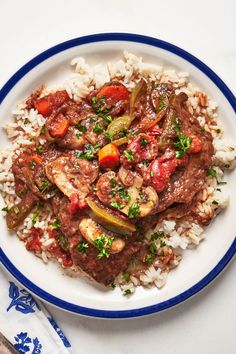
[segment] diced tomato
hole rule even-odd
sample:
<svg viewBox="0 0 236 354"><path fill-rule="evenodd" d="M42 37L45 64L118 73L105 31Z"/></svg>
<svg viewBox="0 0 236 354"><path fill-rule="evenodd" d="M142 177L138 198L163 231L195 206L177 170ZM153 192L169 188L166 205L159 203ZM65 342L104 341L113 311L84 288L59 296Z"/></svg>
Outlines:
<svg viewBox="0 0 236 354"><path fill-rule="evenodd" d="M66 134L69 127L69 123L68 121L62 113L59 113L51 120L49 128L49 132L52 137L62 137Z"/></svg>
<svg viewBox="0 0 236 354"><path fill-rule="evenodd" d="M158 192L162 191L165 188L169 181L169 175L167 171L162 164L159 159L155 159L150 165L148 170L149 170L150 175L151 179L151 183L156 190Z"/></svg>
<svg viewBox="0 0 236 354"><path fill-rule="evenodd" d="M34 102L34 106L37 111L45 117L48 117L53 111L54 110L58 108L64 103L70 99L68 94L66 90L61 90L63 91L58 91L54 93L49 94L43 97L38 99Z"/></svg>
<svg viewBox="0 0 236 354"><path fill-rule="evenodd" d="M99 164L103 167L106 168L111 168L116 166L119 164L119 160L120 154L118 149L117 146L111 143L106 145L103 148L99 150L98 155Z"/></svg>
<svg viewBox="0 0 236 354"><path fill-rule="evenodd" d="M115 84L117 85L112 84L114 85L105 85L101 88L97 94L98 99L99 98L103 97L112 99L115 102L117 102L121 100L125 100L129 99L129 93L127 89L124 85L120 84Z"/></svg>
<svg viewBox="0 0 236 354"><path fill-rule="evenodd" d="M73 264L73 262L69 253L64 251L60 246L56 240L56 243L49 247L49 251L52 255L53 256L58 259L59 258L61 258L62 259L62 263L65 268L71 267Z"/></svg>
<svg viewBox="0 0 236 354"><path fill-rule="evenodd" d="M201 151L202 149L202 142L200 138L196 136L191 136L192 139L190 147L188 150L188 153L197 153Z"/></svg>
<svg viewBox="0 0 236 354"><path fill-rule="evenodd" d="M40 239L41 235L41 231L39 229L33 228L31 234L32 238L31 240L26 242L26 249L30 251L36 252L40 252L41 250L41 243Z"/></svg>
<svg viewBox="0 0 236 354"><path fill-rule="evenodd" d="M70 196L70 206L69 204L68 209L70 213L71 214L75 214L78 210L87 208L88 205L85 199L82 200L80 196L78 196L80 195L75 193Z"/></svg>

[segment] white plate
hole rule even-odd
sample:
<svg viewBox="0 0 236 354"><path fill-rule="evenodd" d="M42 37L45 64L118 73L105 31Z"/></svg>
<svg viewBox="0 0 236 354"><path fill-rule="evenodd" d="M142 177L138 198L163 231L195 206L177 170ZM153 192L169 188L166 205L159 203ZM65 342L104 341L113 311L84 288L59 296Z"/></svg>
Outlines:
<svg viewBox="0 0 236 354"><path fill-rule="evenodd" d="M139 287L134 295L129 298L122 296L120 290L107 291L95 283L88 282L82 279L68 277L62 274L58 266L52 263L45 265L42 261L26 250L24 246L15 235L8 232L4 217L0 217L1 234L0 245L0 259L5 268L27 289L43 300L69 311L90 316L109 318L120 318L140 316L160 311L180 303L199 291L215 278L227 264L234 255L236 248L235 232L236 228L236 198L231 198L229 207L217 217L207 230L207 238L194 250L189 250L184 253L184 259L178 267L169 274L167 283L161 291L156 289L146 290ZM124 50L126 50L143 57L145 61L161 64L161 65L190 73L190 80L205 91L219 104L219 116L224 124L226 136L232 139L236 139L235 108L235 98L228 88L214 72L196 58L181 49L162 41L148 37L130 34L100 34L75 39L58 45L42 53L24 66L7 82L0 92L0 109L1 125L11 120L11 110L42 83L59 84L68 73L70 60L77 56L84 56L89 63L94 64L120 59ZM236 194L235 171L227 176L228 182L227 188L232 196ZM0 146L5 147L8 143L5 135L1 131L0 136Z"/></svg>

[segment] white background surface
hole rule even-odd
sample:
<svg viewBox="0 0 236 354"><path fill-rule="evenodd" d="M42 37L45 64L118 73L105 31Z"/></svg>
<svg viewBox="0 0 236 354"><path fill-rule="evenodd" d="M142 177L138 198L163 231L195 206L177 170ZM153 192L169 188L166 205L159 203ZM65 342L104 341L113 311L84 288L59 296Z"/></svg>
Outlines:
<svg viewBox="0 0 236 354"><path fill-rule="evenodd" d="M236 10L235 1L189 1L145 0L99 0L82 1L70 0L41 0L37 2L28 0L9 0L0 2L0 43L1 47L0 64L0 87L24 63L43 50L62 41L87 34L102 32L130 32L150 35L173 43L185 49L200 58L221 76L235 94L236 90L236 77L235 14ZM235 353L236 306L235 308L236 288L235 275L236 265L231 263L227 270L212 284L200 294L174 309L149 317L140 319L113 321L92 319L71 315L48 306L49 310L53 315L71 342L75 353L88 354L92 353L101 354L136 354L147 353L182 354L231 354Z"/></svg>

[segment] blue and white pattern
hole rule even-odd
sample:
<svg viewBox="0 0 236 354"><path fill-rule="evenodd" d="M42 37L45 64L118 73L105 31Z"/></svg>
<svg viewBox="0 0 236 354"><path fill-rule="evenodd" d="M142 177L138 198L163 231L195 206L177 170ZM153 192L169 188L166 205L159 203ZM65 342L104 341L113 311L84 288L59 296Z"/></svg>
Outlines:
<svg viewBox="0 0 236 354"><path fill-rule="evenodd" d="M70 343L55 321L47 311L43 304L39 303L25 290L20 287L13 281L9 281L7 276L1 269L0 274L0 330L4 335L13 345L19 353L36 354L64 354L73 353Z"/></svg>
<svg viewBox="0 0 236 354"><path fill-rule="evenodd" d="M14 346L16 350L18 350L19 353L25 353L30 352L33 354L40 354L41 352L42 346L36 336L33 340L29 337L27 332L20 332L15 338L16 343ZM31 350L32 348L32 352Z"/></svg>
<svg viewBox="0 0 236 354"><path fill-rule="evenodd" d="M10 283L9 292L9 296L12 300L10 304L7 309L7 313L12 307L15 307L15 310L20 312L24 314L26 314L35 312L35 308L39 308L37 309L40 310L40 308L36 301L35 301L29 293L25 290L24 289L20 290L18 288L13 282L8 282Z"/></svg>

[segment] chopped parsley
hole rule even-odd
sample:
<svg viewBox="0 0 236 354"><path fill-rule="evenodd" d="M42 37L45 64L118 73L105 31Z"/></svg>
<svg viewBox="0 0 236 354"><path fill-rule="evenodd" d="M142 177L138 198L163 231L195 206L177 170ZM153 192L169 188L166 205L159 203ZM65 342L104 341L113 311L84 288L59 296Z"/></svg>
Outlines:
<svg viewBox="0 0 236 354"><path fill-rule="evenodd" d="M27 118L23 120L25 121L23 122L24 124L25 125L30 123L29 119Z"/></svg>
<svg viewBox="0 0 236 354"><path fill-rule="evenodd" d="M33 160L31 160L30 163L30 167L33 168L36 166L36 162Z"/></svg>
<svg viewBox="0 0 236 354"><path fill-rule="evenodd" d="M141 146L146 147L148 144L147 140L145 138L141 138L140 143Z"/></svg>
<svg viewBox="0 0 236 354"><path fill-rule="evenodd" d="M152 90L156 89L159 85L158 83L152 82L151 84L151 88Z"/></svg>
<svg viewBox="0 0 236 354"><path fill-rule="evenodd" d="M122 209L126 206L115 201L112 201L110 204L112 207L119 210L120 209Z"/></svg>
<svg viewBox="0 0 236 354"><path fill-rule="evenodd" d="M77 248L79 252L84 254L88 248L89 247L88 243L84 242L80 242L77 246Z"/></svg>
<svg viewBox="0 0 236 354"><path fill-rule="evenodd" d="M123 294L124 296L128 296L128 295L132 294L132 293L130 289L126 289Z"/></svg>
<svg viewBox="0 0 236 354"><path fill-rule="evenodd" d="M216 177L216 172L214 168L209 168L211 169L208 169L206 173L208 177L209 176Z"/></svg>
<svg viewBox="0 0 236 354"><path fill-rule="evenodd" d="M166 244L162 239L160 242L160 247L162 247L166 246Z"/></svg>
<svg viewBox="0 0 236 354"><path fill-rule="evenodd" d="M86 126L82 125L78 123L78 124L75 125L76 130L77 129L82 133L86 132L87 130Z"/></svg>
<svg viewBox="0 0 236 354"><path fill-rule="evenodd" d="M181 125L180 121L177 119L175 119L174 124L174 128L177 133L180 131Z"/></svg>
<svg viewBox="0 0 236 354"><path fill-rule="evenodd" d="M124 128L123 127L119 134L119 137L123 138L121 137L126 137L127 135L128 134L126 129Z"/></svg>
<svg viewBox="0 0 236 354"><path fill-rule="evenodd" d="M132 161L136 160L135 159L135 158L131 149L127 149L129 150L125 150L124 153L125 156L127 160Z"/></svg>
<svg viewBox="0 0 236 354"><path fill-rule="evenodd" d="M149 254L150 255L147 255L145 260L148 265L151 265L153 261L153 256Z"/></svg>
<svg viewBox="0 0 236 354"><path fill-rule="evenodd" d="M151 254L155 254L157 251L157 247L155 243L153 242L152 242L149 247L149 249L151 253Z"/></svg>
<svg viewBox="0 0 236 354"><path fill-rule="evenodd" d="M16 215L19 214L20 211L18 207L16 206L12 208L12 209Z"/></svg>
<svg viewBox="0 0 236 354"><path fill-rule="evenodd" d="M151 239L152 241L160 239L164 237L165 235L163 231L158 231L156 232L151 235Z"/></svg>
<svg viewBox="0 0 236 354"><path fill-rule="evenodd" d="M32 224L35 225L39 217L39 214L37 213L33 213L32 218Z"/></svg>
<svg viewBox="0 0 236 354"><path fill-rule="evenodd" d="M111 133L105 132L103 133L104 135L105 136L111 141L115 140L114 139L113 135L109 134Z"/></svg>
<svg viewBox="0 0 236 354"><path fill-rule="evenodd" d="M108 115L101 115L101 116L106 124L107 125L111 123L112 119L112 117Z"/></svg>
<svg viewBox="0 0 236 354"><path fill-rule="evenodd" d="M166 105L162 102L161 101L159 105L156 109L156 113L158 113L165 108L166 108Z"/></svg>
<svg viewBox="0 0 236 354"><path fill-rule="evenodd" d="M188 149L189 149L191 144L192 138L190 137L185 136L183 133L178 133L177 136L178 140L172 145L177 148L176 153L176 157L179 158L183 157L186 153Z"/></svg>
<svg viewBox="0 0 236 354"><path fill-rule="evenodd" d="M215 200L213 200L212 203L214 205L218 205L219 203Z"/></svg>
<svg viewBox="0 0 236 354"><path fill-rule="evenodd" d="M226 185L228 183L223 181L222 181L220 182L216 183L219 185Z"/></svg>
<svg viewBox="0 0 236 354"><path fill-rule="evenodd" d="M104 257L109 258L110 255L109 250L114 240L114 237L107 238L105 235L101 234L100 236L95 239L94 244L97 248L98 248L99 252L97 256L98 258L102 258Z"/></svg>
<svg viewBox="0 0 236 354"><path fill-rule="evenodd" d="M10 210L8 206L5 207L4 206L1 210L7 213L10 211Z"/></svg>
<svg viewBox="0 0 236 354"><path fill-rule="evenodd" d="M68 251L69 247L69 243L67 238L61 233L58 236L58 242L60 246L64 251Z"/></svg>
<svg viewBox="0 0 236 354"><path fill-rule="evenodd" d="M115 283L111 283L111 288L114 290L116 288L116 284Z"/></svg>
<svg viewBox="0 0 236 354"><path fill-rule="evenodd" d="M222 133L221 132L221 129L217 129L216 132L218 134Z"/></svg>
<svg viewBox="0 0 236 354"><path fill-rule="evenodd" d="M50 184L48 180L44 178L43 178L40 180L41 184L41 192L43 195L48 188L49 188Z"/></svg>
<svg viewBox="0 0 236 354"><path fill-rule="evenodd" d="M53 229L57 229L61 227L61 223L59 219L57 218L56 218L52 221L51 225Z"/></svg>
<svg viewBox="0 0 236 354"><path fill-rule="evenodd" d="M111 178L110 183L111 188L112 188L116 187L117 183L117 182L115 178Z"/></svg>
<svg viewBox="0 0 236 354"><path fill-rule="evenodd" d="M124 199L128 202L130 202L131 198L131 197L127 190L126 191L124 187L119 187L117 190L120 198L123 199Z"/></svg>
<svg viewBox="0 0 236 354"><path fill-rule="evenodd" d="M39 153L39 154L43 153L44 149L44 146L42 145L38 145L36 148L37 153Z"/></svg>
<svg viewBox="0 0 236 354"><path fill-rule="evenodd" d="M93 131L97 133L103 132L104 130L99 124L95 124L93 127Z"/></svg>
<svg viewBox="0 0 236 354"><path fill-rule="evenodd" d="M86 144L84 147L84 151L83 152L79 151L75 152L76 156L77 157L81 159L85 159L89 161L94 159L95 149L96 151L97 145L94 146L90 144Z"/></svg>
<svg viewBox="0 0 236 354"><path fill-rule="evenodd" d="M138 217L140 215L140 211L139 206L137 203L133 203L130 207L128 211L128 217L131 219Z"/></svg>
<svg viewBox="0 0 236 354"><path fill-rule="evenodd" d="M42 134L45 133L46 130L45 125L43 125L40 130L41 135Z"/></svg>
<svg viewBox="0 0 236 354"><path fill-rule="evenodd" d="M94 110L97 114L104 114L108 113L109 109L107 109L106 104L106 100L105 96L98 97L94 96L91 98L91 102Z"/></svg>

